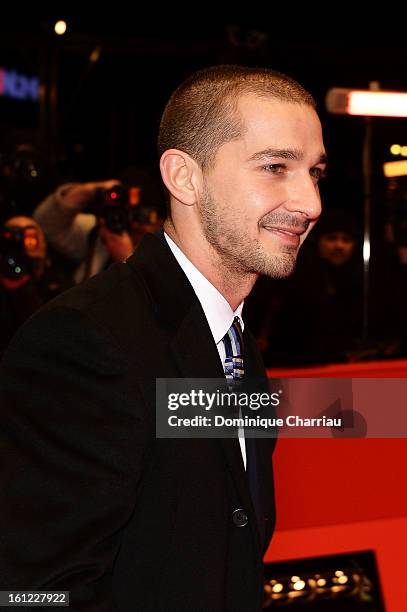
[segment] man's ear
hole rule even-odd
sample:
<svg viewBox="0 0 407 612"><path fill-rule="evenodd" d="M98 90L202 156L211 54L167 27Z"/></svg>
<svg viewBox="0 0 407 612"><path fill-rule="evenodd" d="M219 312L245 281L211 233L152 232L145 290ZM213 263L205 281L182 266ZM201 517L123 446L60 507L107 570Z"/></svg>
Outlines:
<svg viewBox="0 0 407 612"><path fill-rule="evenodd" d="M201 170L195 161L186 153L177 149L169 149L162 154L160 161L160 170L163 182L172 196L185 205L192 206L198 201L199 186L201 175Z"/></svg>

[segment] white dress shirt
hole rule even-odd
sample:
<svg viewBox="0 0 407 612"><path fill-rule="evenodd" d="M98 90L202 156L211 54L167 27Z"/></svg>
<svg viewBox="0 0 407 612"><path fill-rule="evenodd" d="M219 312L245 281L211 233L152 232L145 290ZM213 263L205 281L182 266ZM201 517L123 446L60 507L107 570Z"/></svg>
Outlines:
<svg viewBox="0 0 407 612"><path fill-rule="evenodd" d="M194 265L185 255L168 235L164 232L165 238L174 256L187 277L194 290L195 293L200 302L215 342L223 368L226 355L223 339L233 322L236 315L239 319L243 331L244 323L242 317L243 301L234 312L226 299ZM241 449L243 461L246 469L246 452L243 431L239 431L239 441Z"/></svg>

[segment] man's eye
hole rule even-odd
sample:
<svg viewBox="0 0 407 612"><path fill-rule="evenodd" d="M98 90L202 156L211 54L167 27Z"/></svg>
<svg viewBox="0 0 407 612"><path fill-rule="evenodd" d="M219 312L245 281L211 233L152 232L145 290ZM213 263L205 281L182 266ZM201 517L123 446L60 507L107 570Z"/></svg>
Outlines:
<svg viewBox="0 0 407 612"><path fill-rule="evenodd" d="M318 167L315 167L310 169L310 174L319 181L320 180L324 178L325 178L326 174L324 170Z"/></svg>
<svg viewBox="0 0 407 612"><path fill-rule="evenodd" d="M270 164L263 167L263 169L267 172L274 174L280 174L285 168L285 166L281 164Z"/></svg>

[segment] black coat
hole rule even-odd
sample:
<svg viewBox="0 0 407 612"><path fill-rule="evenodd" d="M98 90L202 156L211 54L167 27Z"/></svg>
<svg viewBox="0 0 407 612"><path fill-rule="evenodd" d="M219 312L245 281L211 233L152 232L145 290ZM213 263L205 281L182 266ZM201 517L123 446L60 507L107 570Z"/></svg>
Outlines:
<svg viewBox="0 0 407 612"><path fill-rule="evenodd" d="M224 377L218 352L198 298L162 236L147 235L127 263L112 265L109 270L56 298L26 323L16 335L4 357L1 373L2 472L0 589L70 590L71 610L99 612L198 611L252 612L260 609L262 596L262 557L274 529L274 502L271 458L274 440L256 440L266 535L265 546L261 546L238 439L155 439L155 377ZM253 375L265 375L251 336L245 329L246 369ZM232 512L242 507L249 518L247 526L237 527Z"/></svg>

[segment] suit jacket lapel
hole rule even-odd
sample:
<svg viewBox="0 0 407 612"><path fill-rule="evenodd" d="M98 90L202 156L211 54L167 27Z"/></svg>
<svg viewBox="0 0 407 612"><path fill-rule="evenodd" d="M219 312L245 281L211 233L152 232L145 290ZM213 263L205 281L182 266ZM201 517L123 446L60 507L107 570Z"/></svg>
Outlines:
<svg viewBox="0 0 407 612"><path fill-rule="evenodd" d="M168 331L169 347L181 377L192 378L224 378L224 373L217 348L215 344L203 310L187 278L176 260L162 235L147 234L135 252L127 261L139 277L144 286L154 311L162 326ZM238 438L217 439L221 446L243 506L250 516L254 537L257 538L256 521Z"/></svg>
<svg viewBox="0 0 407 612"><path fill-rule="evenodd" d="M171 343L171 349L182 376L188 378L197 378L199 373L200 378L217 378L224 379L224 371L222 367L217 349L200 303L197 299L185 317ZM250 523L252 527L255 539L257 536L255 525L256 520L239 442L237 438L223 438L216 441L220 444L230 471L233 477L238 495L244 508L251 517Z"/></svg>

